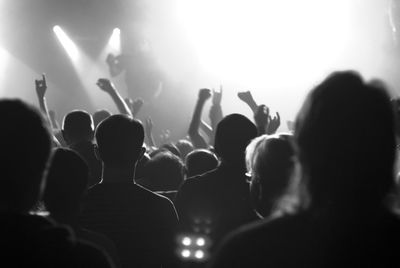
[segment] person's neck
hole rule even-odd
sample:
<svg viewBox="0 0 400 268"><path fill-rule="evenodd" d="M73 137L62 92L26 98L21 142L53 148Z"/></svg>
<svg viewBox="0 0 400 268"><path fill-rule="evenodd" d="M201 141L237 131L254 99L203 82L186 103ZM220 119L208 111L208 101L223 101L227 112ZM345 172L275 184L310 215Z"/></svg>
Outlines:
<svg viewBox="0 0 400 268"><path fill-rule="evenodd" d="M103 167L102 176L102 182L110 183L129 182L134 182L135 168L135 166L131 166L123 168L117 167L112 167L104 165Z"/></svg>

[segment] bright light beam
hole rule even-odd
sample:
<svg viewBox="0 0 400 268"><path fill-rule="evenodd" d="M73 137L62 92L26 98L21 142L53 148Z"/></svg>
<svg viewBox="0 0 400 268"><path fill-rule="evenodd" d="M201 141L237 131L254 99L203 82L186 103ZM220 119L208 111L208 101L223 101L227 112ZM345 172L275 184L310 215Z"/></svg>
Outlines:
<svg viewBox="0 0 400 268"><path fill-rule="evenodd" d="M110 38L108 44L111 51L110 52L117 54L121 53L121 32L119 28L114 28L114 29Z"/></svg>
<svg viewBox="0 0 400 268"><path fill-rule="evenodd" d="M63 30L60 26L57 25L53 27L53 30L62 46L63 46L69 56L73 62L76 62L79 58L79 51L76 45L68 36Z"/></svg>

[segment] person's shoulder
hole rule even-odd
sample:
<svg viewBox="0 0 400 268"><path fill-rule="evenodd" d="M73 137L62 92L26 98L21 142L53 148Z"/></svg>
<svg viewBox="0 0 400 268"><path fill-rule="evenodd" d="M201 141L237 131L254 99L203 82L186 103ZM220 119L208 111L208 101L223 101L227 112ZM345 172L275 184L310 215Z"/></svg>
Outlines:
<svg viewBox="0 0 400 268"><path fill-rule="evenodd" d="M166 197L158 193L152 191L138 184L134 184L133 188L134 187L135 187L137 192L140 194L146 199L153 202L153 203L167 205L172 205L172 202Z"/></svg>
<svg viewBox="0 0 400 268"><path fill-rule="evenodd" d="M215 177L217 177L218 171L219 170L215 169L214 170L207 172L203 174L191 177L185 180L181 188L191 188L196 187L194 188L198 189L198 187L205 186L211 184L213 184L215 181Z"/></svg>

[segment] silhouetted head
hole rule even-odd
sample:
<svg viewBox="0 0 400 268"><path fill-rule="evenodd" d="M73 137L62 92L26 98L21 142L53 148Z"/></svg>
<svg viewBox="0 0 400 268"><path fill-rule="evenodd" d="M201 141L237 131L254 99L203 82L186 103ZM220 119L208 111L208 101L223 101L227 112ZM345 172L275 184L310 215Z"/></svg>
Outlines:
<svg viewBox="0 0 400 268"><path fill-rule="evenodd" d="M257 136L257 131L256 127L249 119L242 115L238 114L232 114L225 117L221 120L217 126L215 137L215 150L217 154L221 158L222 162L240 168L245 168L245 162L244 158L246 146L248 145L251 140Z"/></svg>
<svg viewBox="0 0 400 268"><path fill-rule="evenodd" d="M278 135L264 135L256 138L247 146L246 153L246 163L248 172L251 177L250 190L252 199L256 210L264 216L268 216L276 210L281 209L280 202L285 195L287 195L291 182L294 166L294 150L291 142L292 136L289 134L282 134Z"/></svg>
<svg viewBox="0 0 400 268"><path fill-rule="evenodd" d="M102 109L101 110L97 110L93 115L93 119L94 127L95 129L102 121L110 116L111 116L111 114L108 110Z"/></svg>
<svg viewBox="0 0 400 268"><path fill-rule="evenodd" d="M179 149L182 161L183 160L185 160L186 156L191 152L195 149L194 148L193 144L189 141L185 139L181 139L175 144L178 149Z"/></svg>
<svg viewBox="0 0 400 268"><path fill-rule="evenodd" d="M93 141L94 130L93 121L91 116L88 112L81 110L74 110L69 113L64 117L62 129L63 136L65 140L69 145L84 141Z"/></svg>
<svg viewBox="0 0 400 268"><path fill-rule="evenodd" d="M322 200L331 200L347 202L352 199L362 202L376 203L386 195L393 184L393 166L395 155L395 140L394 115L388 93L376 83L367 85L358 74L353 72L338 72L331 75L309 94L297 118L295 134L298 148L298 156L305 174L309 178L308 185L311 197L317 203Z"/></svg>
<svg viewBox="0 0 400 268"><path fill-rule="evenodd" d="M185 164L186 174L187 177L190 177L203 174L214 169L218 166L218 159L216 155L210 151L205 149L196 149L188 154L185 160Z"/></svg>
<svg viewBox="0 0 400 268"><path fill-rule="evenodd" d="M51 137L45 121L39 111L27 104L19 100L0 100L0 122L1 126L0 137L0 168L1 172L0 179L1 183L0 192L0 209L13 211L21 213L28 212L39 200L43 185L43 176L51 150Z"/></svg>
<svg viewBox="0 0 400 268"><path fill-rule="evenodd" d="M164 151L159 153L149 160L145 166L144 178L141 180L141 184L147 188L153 191L172 191L177 190L183 181L183 164L180 158L168 151Z"/></svg>
<svg viewBox="0 0 400 268"><path fill-rule="evenodd" d="M179 149L174 144L170 143L166 144L164 144L159 148L161 149L165 149L177 156L180 157L181 157L181 155Z"/></svg>
<svg viewBox="0 0 400 268"><path fill-rule="evenodd" d="M47 176L47 181L43 197L43 200L48 211L53 215L74 214L78 213L81 201L83 196L86 191L88 184L89 169L86 163L78 154L71 150L62 148L57 148L54 153Z"/></svg>
<svg viewBox="0 0 400 268"><path fill-rule="evenodd" d="M135 166L139 158L143 155L145 148L143 148L144 134L144 130L142 124L137 120L124 115L117 114L119 115L113 115L101 122L97 128L95 133L98 149L98 154L105 166L116 168L127 168Z"/></svg>

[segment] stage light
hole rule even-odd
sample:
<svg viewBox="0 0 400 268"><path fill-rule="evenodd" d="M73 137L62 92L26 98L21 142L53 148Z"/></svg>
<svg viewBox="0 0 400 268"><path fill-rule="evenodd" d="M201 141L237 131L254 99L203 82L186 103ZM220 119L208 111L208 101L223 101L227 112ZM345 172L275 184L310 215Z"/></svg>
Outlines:
<svg viewBox="0 0 400 268"><path fill-rule="evenodd" d="M181 253L182 257L187 258L189 258L191 254L190 250L186 249L182 250Z"/></svg>
<svg viewBox="0 0 400 268"><path fill-rule="evenodd" d="M79 51L76 45L71 39L64 31L60 26L57 25L53 27L53 30L62 46L63 46L69 56L73 62L76 62L79 58Z"/></svg>
<svg viewBox="0 0 400 268"><path fill-rule="evenodd" d="M204 257L204 252L201 250L197 250L195 253L195 258L199 259L203 259Z"/></svg>
<svg viewBox="0 0 400 268"><path fill-rule="evenodd" d="M205 245L205 239L203 238L198 238L196 241L197 246L201 247Z"/></svg>
<svg viewBox="0 0 400 268"><path fill-rule="evenodd" d="M289 75L291 79L284 84L293 81L293 85L298 86L298 81L307 78L312 82L333 63L342 53L349 38L349 30L351 25L350 6L348 0L334 0L330 1L312 0L288 0L284 1L264 0L240 0L236 1L224 0L180 0L178 5L177 14L187 38L193 47L203 69L220 80L250 86L265 85L266 77L272 87L280 86Z"/></svg>
<svg viewBox="0 0 400 268"><path fill-rule="evenodd" d="M188 237L184 237L182 240L182 244L185 246L190 246L192 242L190 238Z"/></svg>
<svg viewBox="0 0 400 268"><path fill-rule="evenodd" d="M110 52L115 53L117 54L121 52L121 32L119 28L114 28L114 29L108 43L111 50Z"/></svg>

